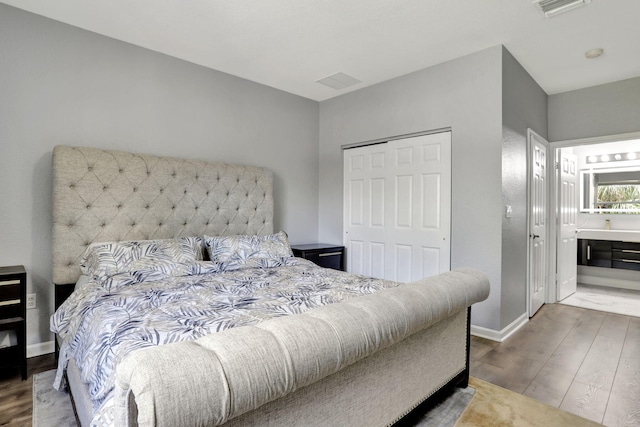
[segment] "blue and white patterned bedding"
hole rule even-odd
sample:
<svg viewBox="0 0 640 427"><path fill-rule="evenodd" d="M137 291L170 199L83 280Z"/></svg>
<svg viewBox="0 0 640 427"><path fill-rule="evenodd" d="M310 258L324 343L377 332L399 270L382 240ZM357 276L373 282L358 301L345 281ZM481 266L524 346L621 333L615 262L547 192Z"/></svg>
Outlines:
<svg viewBox="0 0 640 427"><path fill-rule="evenodd" d="M169 273L157 271L142 276L129 272L107 286L98 278L93 278L72 294L51 318L51 329L63 338L55 387L62 387L63 373L69 359L74 358L80 369L82 380L88 384L94 407L96 425L109 424L112 419L111 397L114 386L115 368L122 359L137 349L184 340L191 340L233 327L254 324L270 318L303 312L316 307L375 292L384 288L398 286L395 282L373 279L319 267L304 259L290 257L277 259L252 259L242 265L224 263L198 262L191 266L179 265Z"/></svg>

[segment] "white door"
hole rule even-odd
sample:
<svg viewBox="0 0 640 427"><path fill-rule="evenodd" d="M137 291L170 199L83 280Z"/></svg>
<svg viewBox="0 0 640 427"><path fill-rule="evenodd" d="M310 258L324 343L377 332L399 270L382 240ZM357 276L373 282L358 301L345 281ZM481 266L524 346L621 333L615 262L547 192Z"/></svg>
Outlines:
<svg viewBox="0 0 640 427"><path fill-rule="evenodd" d="M560 153L559 170L559 215L558 248L557 252L558 300L562 300L575 292L577 287L577 240L576 236L577 228L578 197L577 192L578 185L577 170L577 156L571 153L566 149L561 149Z"/></svg>
<svg viewBox="0 0 640 427"><path fill-rule="evenodd" d="M543 138L529 130L529 243L529 272L528 276L529 316L531 318L545 302L547 277L547 194L547 161L546 148L548 144Z"/></svg>
<svg viewBox="0 0 640 427"><path fill-rule="evenodd" d="M346 249L346 267L349 272L380 278L385 278L385 266L383 261L385 257L385 244L387 237L387 217L385 213L387 202L388 185L386 181L386 167L388 163L387 144L385 143L344 150L343 156L344 164L344 242Z"/></svg>
<svg viewBox="0 0 640 427"><path fill-rule="evenodd" d="M347 251L347 270L357 274L406 282L441 273L450 269L451 156L451 132L446 132L395 140L385 143L344 150L344 240Z"/></svg>

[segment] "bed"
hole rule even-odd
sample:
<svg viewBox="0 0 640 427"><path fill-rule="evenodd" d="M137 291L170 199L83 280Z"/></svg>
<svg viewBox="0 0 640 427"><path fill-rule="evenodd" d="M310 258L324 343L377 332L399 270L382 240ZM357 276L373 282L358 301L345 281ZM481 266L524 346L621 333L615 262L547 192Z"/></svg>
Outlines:
<svg viewBox="0 0 640 427"><path fill-rule="evenodd" d="M477 270L459 270L405 285L322 268L292 256L286 232L274 232L272 174L265 168L145 155L83 147L56 146L53 153L53 281L56 287L56 311L51 320L60 354L56 386L69 388L80 425L389 425L408 420L414 408L451 386L465 386L468 379L470 305L488 297L488 279Z"/></svg>

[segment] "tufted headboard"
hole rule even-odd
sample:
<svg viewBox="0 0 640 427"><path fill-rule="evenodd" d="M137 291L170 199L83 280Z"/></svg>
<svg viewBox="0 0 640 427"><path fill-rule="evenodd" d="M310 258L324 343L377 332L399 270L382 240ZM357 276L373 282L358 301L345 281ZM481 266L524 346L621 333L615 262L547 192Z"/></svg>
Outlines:
<svg viewBox="0 0 640 427"><path fill-rule="evenodd" d="M162 239L190 235L273 234L273 197L271 172L261 167L224 164L82 147L56 146L53 151L53 283L58 284L75 283L80 275L79 260L89 243L107 241Z"/></svg>

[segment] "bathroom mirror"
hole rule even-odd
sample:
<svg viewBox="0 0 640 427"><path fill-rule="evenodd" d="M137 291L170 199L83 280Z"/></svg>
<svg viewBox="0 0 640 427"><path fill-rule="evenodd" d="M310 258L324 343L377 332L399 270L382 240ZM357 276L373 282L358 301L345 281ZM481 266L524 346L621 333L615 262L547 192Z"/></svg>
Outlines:
<svg viewBox="0 0 640 427"><path fill-rule="evenodd" d="M581 212L592 213L617 213L640 214L640 167L627 167L625 168L593 169L580 170L580 178Z"/></svg>

